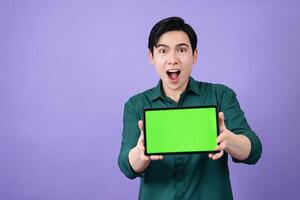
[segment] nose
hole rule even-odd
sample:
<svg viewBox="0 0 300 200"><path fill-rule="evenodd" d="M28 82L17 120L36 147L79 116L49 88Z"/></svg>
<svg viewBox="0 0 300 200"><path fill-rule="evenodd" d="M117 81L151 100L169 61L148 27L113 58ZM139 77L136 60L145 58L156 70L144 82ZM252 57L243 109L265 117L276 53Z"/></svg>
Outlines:
<svg viewBox="0 0 300 200"><path fill-rule="evenodd" d="M168 61L168 65L174 65L178 64L178 58L176 52L170 52L169 54Z"/></svg>

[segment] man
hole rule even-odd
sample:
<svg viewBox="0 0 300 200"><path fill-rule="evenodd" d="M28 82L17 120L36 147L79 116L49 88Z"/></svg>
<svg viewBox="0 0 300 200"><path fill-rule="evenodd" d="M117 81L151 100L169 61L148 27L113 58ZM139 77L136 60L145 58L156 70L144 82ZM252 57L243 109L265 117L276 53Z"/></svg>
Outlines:
<svg viewBox="0 0 300 200"><path fill-rule="evenodd" d="M180 17L172 17L161 20L153 27L150 33L148 46L150 62L154 65L160 79L157 86L144 92L131 97L125 104L124 114L122 143L118 161L120 169L128 178L132 179L137 177L141 177L139 199L159 200L184 199L192 200L196 199L215 200L224 200L233 198L230 184L228 164L228 155L232 156L232 161L250 164L255 164L261 156L262 147L259 139L249 126L239 105L234 92L224 85L199 82L191 78L192 66L196 63L198 55L197 37L192 27L184 22ZM219 116L219 135L217 139L219 145L215 148L220 153L212 154L199 154L157 155L145 156L144 151L143 124L142 117L143 109L148 108L182 107L193 106L203 106L206 105L216 105L220 111Z"/></svg>

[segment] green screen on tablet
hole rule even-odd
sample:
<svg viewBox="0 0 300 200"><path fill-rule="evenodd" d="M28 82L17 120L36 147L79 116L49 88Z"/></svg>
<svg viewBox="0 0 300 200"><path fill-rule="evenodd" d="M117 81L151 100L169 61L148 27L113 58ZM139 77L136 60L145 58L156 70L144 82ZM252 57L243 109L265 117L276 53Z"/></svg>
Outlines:
<svg viewBox="0 0 300 200"><path fill-rule="evenodd" d="M177 153L187 153L206 152L204 153L214 152L217 145L218 127L218 114L216 106L207 106L203 107L170 108L156 109L144 109L144 123L145 145L145 154L148 155L162 154Z"/></svg>

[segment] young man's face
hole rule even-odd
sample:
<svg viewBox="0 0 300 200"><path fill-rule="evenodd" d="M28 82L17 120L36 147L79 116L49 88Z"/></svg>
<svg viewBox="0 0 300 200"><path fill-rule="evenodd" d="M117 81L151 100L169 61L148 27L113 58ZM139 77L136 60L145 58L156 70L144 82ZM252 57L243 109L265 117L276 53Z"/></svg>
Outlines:
<svg viewBox="0 0 300 200"><path fill-rule="evenodd" d="M192 69L193 64L196 64L198 52L197 48L193 53L190 41L188 36L185 32L181 31L171 31L165 33L160 37L156 47L155 46L153 50L153 54L149 51L150 62L155 65L156 70L162 81L165 92L182 92L186 89Z"/></svg>

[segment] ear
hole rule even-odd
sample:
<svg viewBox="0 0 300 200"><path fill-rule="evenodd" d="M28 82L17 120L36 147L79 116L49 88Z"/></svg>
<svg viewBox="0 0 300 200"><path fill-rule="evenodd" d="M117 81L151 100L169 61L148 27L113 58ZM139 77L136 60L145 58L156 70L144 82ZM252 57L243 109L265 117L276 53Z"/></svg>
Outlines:
<svg viewBox="0 0 300 200"><path fill-rule="evenodd" d="M194 65L197 61L198 57L198 48L195 48L195 50L193 54L193 63Z"/></svg>
<svg viewBox="0 0 300 200"><path fill-rule="evenodd" d="M149 49L148 55L149 61L151 64L154 64L154 60L153 55Z"/></svg>

